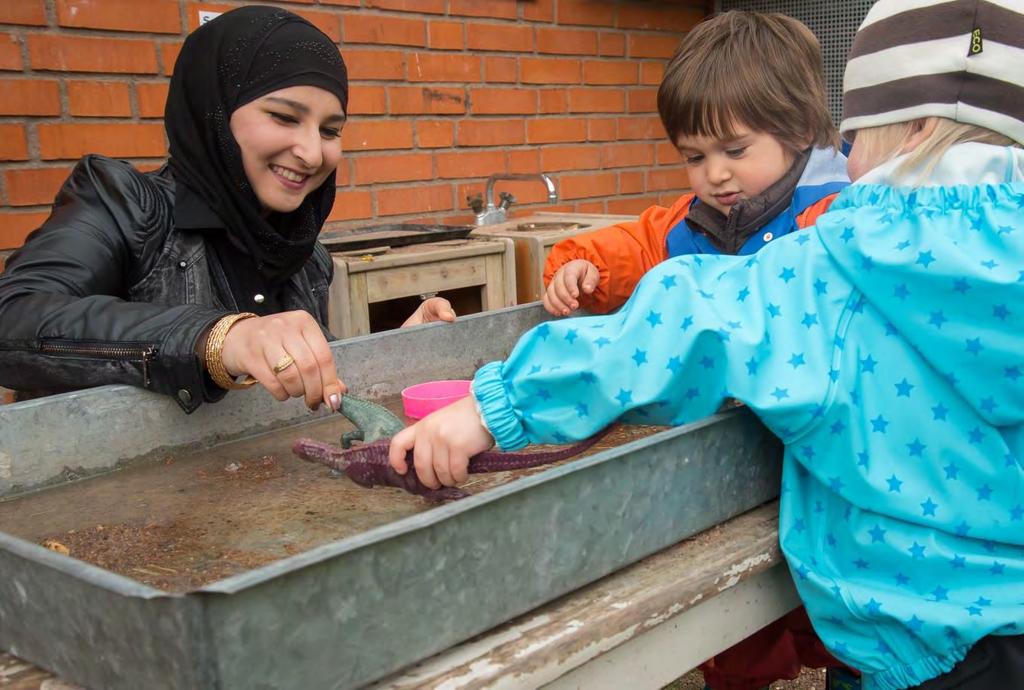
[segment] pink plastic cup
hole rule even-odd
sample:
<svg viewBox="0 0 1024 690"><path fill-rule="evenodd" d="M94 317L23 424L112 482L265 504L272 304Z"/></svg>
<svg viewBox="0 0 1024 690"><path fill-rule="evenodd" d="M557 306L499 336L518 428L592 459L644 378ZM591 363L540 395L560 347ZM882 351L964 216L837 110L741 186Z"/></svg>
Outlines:
<svg viewBox="0 0 1024 690"><path fill-rule="evenodd" d="M470 394L471 380L439 380L414 385L403 389L401 393L405 415L413 419L419 419Z"/></svg>

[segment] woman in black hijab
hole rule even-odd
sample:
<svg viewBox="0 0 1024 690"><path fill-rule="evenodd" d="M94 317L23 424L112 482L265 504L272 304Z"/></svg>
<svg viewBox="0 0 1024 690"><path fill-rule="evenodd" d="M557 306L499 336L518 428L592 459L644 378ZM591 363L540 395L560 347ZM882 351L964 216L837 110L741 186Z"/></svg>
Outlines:
<svg viewBox="0 0 1024 690"><path fill-rule="evenodd" d="M305 20L285 10L254 6L241 8L214 19L188 37L176 62L165 110L165 124L170 146L170 166L176 181L198 195L224 223L223 239L240 255L249 259L258 276L274 284L295 273L311 255L317 235L333 204L335 193L335 171L326 159L324 174L313 178L321 184L306 185L293 210L268 213L243 168L243 156L231 124L236 111L278 90L302 85L326 98L329 115L321 130L326 158L340 159L340 135L348 103L347 66L332 41ZM281 109L290 115L295 108L279 102ZM317 161L301 161L305 167L317 167ZM279 125L295 124L278 121Z"/></svg>
<svg viewBox="0 0 1024 690"><path fill-rule="evenodd" d="M332 276L332 261L316 239L335 197L335 170L341 156L340 134L348 107L347 70L334 42L304 19L279 8L251 6L229 11L189 35L175 65L165 115L171 157L168 165L153 173L141 174L128 164L96 155L83 157L59 193L52 215L12 257L0 279L0 384L20 391L44 389L51 392L107 383L130 383L173 395L186 411L223 396L225 390L258 382L280 400L301 396L311 408L325 402L336 408L343 388L327 343L327 287ZM455 317L445 299L426 301L405 324Z"/></svg>

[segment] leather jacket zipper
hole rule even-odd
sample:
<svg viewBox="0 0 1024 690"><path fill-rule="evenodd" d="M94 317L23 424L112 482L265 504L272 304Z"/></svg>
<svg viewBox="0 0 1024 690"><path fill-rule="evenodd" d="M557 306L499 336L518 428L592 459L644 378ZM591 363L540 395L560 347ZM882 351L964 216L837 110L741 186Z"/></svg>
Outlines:
<svg viewBox="0 0 1024 690"><path fill-rule="evenodd" d="M155 357L158 351L155 346L110 345L70 343L42 342L38 350L45 354L68 355L78 355L109 359L141 362L144 381L144 387L149 388L150 383L149 366L150 361Z"/></svg>

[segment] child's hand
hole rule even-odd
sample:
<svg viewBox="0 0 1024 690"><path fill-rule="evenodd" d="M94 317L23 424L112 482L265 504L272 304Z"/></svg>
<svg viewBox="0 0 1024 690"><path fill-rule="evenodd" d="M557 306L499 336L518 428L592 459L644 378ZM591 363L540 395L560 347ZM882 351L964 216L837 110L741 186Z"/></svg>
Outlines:
<svg viewBox="0 0 1024 690"><path fill-rule="evenodd" d="M593 263L583 259L577 259L567 263L557 270L551 280L543 297L543 303L546 310L554 316L568 316L572 310L579 308L578 298L581 290L585 294L589 295L596 289L600 276L598 269Z"/></svg>
<svg viewBox="0 0 1024 690"><path fill-rule="evenodd" d="M423 484L432 489L460 484L467 479L469 458L492 447L495 442L484 426L476 409L474 397L469 396L431 414L419 422L404 429L394 436L390 444L389 461L396 472L403 475L407 472L406 453L413 449L415 471Z"/></svg>
<svg viewBox="0 0 1024 690"><path fill-rule="evenodd" d="M449 301L442 297L435 296L428 299L424 300L408 319L403 323L401 327L406 327L439 321L452 322L456 319L456 315Z"/></svg>

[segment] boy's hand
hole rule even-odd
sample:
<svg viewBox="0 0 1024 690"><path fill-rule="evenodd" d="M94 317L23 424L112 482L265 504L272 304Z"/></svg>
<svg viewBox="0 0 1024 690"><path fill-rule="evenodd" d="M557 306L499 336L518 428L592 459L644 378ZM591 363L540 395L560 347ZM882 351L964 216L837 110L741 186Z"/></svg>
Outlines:
<svg viewBox="0 0 1024 690"><path fill-rule="evenodd" d="M550 282L543 297L543 303L546 310L554 316L566 316L579 307L578 299L581 289L584 294L590 295L595 290L599 282L600 275L596 265L584 259L577 259L567 263L557 270Z"/></svg>
<svg viewBox="0 0 1024 690"><path fill-rule="evenodd" d="M467 479L469 458L492 447L494 442L477 413L474 397L468 396L429 415L418 423L404 429L392 438L389 453L389 462L396 472L403 475L409 470L406 461L406 453L413 449L415 471L423 484L432 489L460 484Z"/></svg>
<svg viewBox="0 0 1024 690"><path fill-rule="evenodd" d="M442 297L434 297L424 300L408 319L403 323L401 327L406 327L439 321L452 322L456 319L456 315L449 301Z"/></svg>

